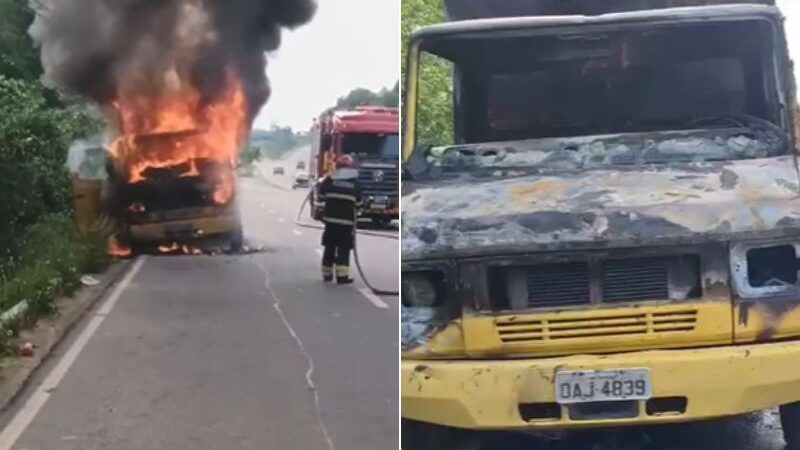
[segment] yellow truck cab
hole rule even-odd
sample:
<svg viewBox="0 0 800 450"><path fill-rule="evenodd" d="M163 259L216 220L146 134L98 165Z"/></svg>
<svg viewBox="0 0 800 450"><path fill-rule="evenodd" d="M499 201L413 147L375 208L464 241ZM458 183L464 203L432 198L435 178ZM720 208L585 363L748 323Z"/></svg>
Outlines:
<svg viewBox="0 0 800 450"><path fill-rule="evenodd" d="M780 13L772 1L505 1L445 1L451 21L419 30L410 37L406 84L402 202L402 406L404 450L458 448L458 430L542 431L683 422L735 415L780 406L785 439L791 448L800 448L800 189L794 130L795 86ZM452 64L452 137L423 135L419 118L435 99L423 95L420 62L432 57Z"/></svg>
<svg viewBox="0 0 800 450"><path fill-rule="evenodd" d="M197 252L207 249L237 252L242 250L244 241L241 218L236 191L235 164L207 159L192 159L175 164L147 167L139 178L131 180L137 161L130 156L133 147L123 139L106 156L107 177L103 197L104 209L117 223L116 238L121 245L136 252L172 252L176 251ZM197 130L130 137L140 155L168 155L179 150L198 135Z"/></svg>

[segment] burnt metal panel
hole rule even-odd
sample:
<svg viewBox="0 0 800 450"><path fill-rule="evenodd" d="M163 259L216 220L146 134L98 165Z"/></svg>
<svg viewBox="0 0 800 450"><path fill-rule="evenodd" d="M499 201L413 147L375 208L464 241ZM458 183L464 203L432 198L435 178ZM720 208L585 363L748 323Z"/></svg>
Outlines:
<svg viewBox="0 0 800 450"><path fill-rule="evenodd" d="M619 12L637 11L678 7L736 4L750 4L775 5L775 0L444 0L447 18L452 21L487 18L530 16L585 15L598 15Z"/></svg>
<svg viewBox="0 0 800 450"><path fill-rule="evenodd" d="M507 253L600 249L612 247L640 247L648 245L680 245L739 240L751 237L776 238L797 233L800 228L800 186L794 154L772 158L614 170L590 170L575 174L521 176L507 179L461 179L432 186L422 185L403 198L402 242L402 259L420 259L441 256L475 256ZM729 172L735 173L737 182L731 189L723 189L723 175Z"/></svg>

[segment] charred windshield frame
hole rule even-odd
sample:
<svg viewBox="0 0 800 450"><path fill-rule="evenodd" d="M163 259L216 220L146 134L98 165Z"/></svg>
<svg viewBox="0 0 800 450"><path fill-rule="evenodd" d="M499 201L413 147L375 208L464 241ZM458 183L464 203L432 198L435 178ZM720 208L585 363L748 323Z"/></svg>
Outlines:
<svg viewBox="0 0 800 450"><path fill-rule="evenodd" d="M784 37L777 23L779 17L774 8L762 7L751 7L748 14L714 11L708 8L694 15L683 13L673 17L667 14L646 14L626 15L625 20L595 20L593 24L583 23L583 19L545 18L527 18L471 21L472 25L453 23L420 32L413 36L410 44L409 61L419 60L419 56L425 52L455 61L454 97L456 134L455 145L460 151L474 143L481 143L484 147L491 142L468 139L470 126L465 118L465 114L474 114L475 108L467 108L461 73L468 72L468 65L459 62L459 58L453 56L454 48L472 46L477 38L481 40L522 36L527 37L562 35L587 35L628 30L641 30L644 24L647 29L694 26L712 21L723 23L738 22L758 22L766 25L765 33L773 41L762 45L771 53L765 53L763 81L765 85L763 98L767 105L765 109L768 117L775 125L771 132L782 131L782 147L778 153L784 154L794 145L794 137L791 132L793 116L788 106L790 99L786 98L793 80L788 73L789 61ZM409 111L409 120L412 129L407 130L406 138L412 137L414 153L425 153L430 156L429 148L442 143L418 142L414 128L414 116L418 108L416 94L416 86L419 69L410 64L408 84L408 103L415 105ZM711 130L724 128L722 123L705 126ZM669 129L652 131L678 131ZM693 131L699 128L684 127ZM539 136L530 136L531 141ZM446 150L448 146L438 151Z"/></svg>

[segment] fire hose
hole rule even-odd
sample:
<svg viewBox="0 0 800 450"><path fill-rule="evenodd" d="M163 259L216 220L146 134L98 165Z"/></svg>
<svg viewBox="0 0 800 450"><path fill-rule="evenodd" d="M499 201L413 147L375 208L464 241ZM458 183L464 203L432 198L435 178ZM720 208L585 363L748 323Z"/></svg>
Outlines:
<svg viewBox="0 0 800 450"><path fill-rule="evenodd" d="M371 291L377 295L399 296L399 291L386 290L374 287L369 281L364 272L360 263L358 254L357 237L360 234L377 237L398 240L397 236L385 233L373 232L366 230L357 231L357 226L358 212L356 211L354 219L353 236L353 252L355 264L358 272L365 284ZM324 230L324 226L319 224L301 221L301 217L306 206L310 203L312 191L310 189L298 210L295 222L295 226L319 230Z"/></svg>

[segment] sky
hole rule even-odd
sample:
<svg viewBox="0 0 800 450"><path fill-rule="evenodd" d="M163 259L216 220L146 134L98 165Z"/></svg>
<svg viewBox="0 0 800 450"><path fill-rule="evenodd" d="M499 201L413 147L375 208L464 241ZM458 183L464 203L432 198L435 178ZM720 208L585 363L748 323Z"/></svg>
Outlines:
<svg viewBox="0 0 800 450"><path fill-rule="evenodd" d="M256 118L254 128L267 129L274 125L291 127L296 130L304 130L310 127L313 119L352 89L360 87L376 90L386 87L391 88L399 78L400 64L400 2L396 0L319 0L317 15L310 23L293 31L284 32L282 46L270 55L267 71L272 87L272 96Z"/></svg>

